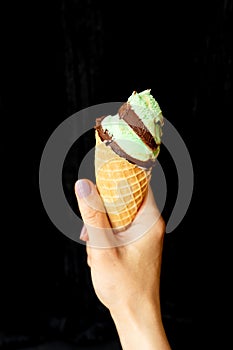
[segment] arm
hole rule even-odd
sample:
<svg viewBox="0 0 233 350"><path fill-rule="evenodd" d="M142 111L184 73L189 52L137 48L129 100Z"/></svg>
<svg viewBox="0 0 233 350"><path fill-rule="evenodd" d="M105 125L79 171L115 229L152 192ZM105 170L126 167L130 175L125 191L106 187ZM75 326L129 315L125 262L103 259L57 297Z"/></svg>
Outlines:
<svg viewBox="0 0 233 350"><path fill-rule="evenodd" d="M87 242L88 265L91 269L92 280L95 291L99 299L109 310L116 326L123 349L167 350L171 349L168 342L162 322L160 306L160 281L161 261L165 224L157 209L152 193L150 189L141 209L135 220L136 226L144 222L149 212L157 218L147 232L138 239L128 244L123 244L125 239L131 234L130 229L119 235L113 234L100 198L93 183L87 180L80 180L76 183L75 190L81 214L86 227L82 230L82 239ZM103 248L99 247L107 242L110 246Z"/></svg>

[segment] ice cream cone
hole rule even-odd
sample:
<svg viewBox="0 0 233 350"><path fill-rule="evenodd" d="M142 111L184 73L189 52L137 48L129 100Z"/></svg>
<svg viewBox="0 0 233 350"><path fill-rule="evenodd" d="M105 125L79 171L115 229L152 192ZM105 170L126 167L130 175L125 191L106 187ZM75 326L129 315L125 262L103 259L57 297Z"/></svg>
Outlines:
<svg viewBox="0 0 233 350"><path fill-rule="evenodd" d="M95 166L96 184L106 209L112 227L115 232L123 231L131 225L146 195L151 175L152 168L155 164L160 148L163 122L163 118L161 110L157 102L151 94L149 89L138 93L135 91L114 115L106 115L96 118L96 123L95 127L96 133Z"/></svg>
<svg viewBox="0 0 233 350"><path fill-rule="evenodd" d="M151 175L151 167L147 170L140 167L117 155L106 143L101 141L97 131L95 131L96 142L95 153L95 165L96 185L104 204L112 227L115 232L123 231L128 228L133 221L142 203L148 188Z"/></svg>

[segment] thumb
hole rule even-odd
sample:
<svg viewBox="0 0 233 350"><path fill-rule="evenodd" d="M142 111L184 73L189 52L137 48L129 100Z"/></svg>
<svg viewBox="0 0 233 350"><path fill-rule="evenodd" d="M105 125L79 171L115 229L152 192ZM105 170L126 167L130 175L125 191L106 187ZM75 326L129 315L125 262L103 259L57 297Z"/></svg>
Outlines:
<svg viewBox="0 0 233 350"><path fill-rule="evenodd" d="M79 207L80 212L86 228L88 233L89 241L90 245L98 247L107 247L112 246L112 240L114 240L114 236L101 198L98 193L95 185L89 180L85 179L80 179L75 184L75 192Z"/></svg>

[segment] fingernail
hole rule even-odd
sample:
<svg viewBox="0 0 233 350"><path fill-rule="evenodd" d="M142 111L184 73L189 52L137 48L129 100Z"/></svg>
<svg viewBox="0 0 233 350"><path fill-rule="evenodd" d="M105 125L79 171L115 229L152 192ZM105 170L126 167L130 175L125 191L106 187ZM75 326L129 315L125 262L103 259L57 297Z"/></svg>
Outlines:
<svg viewBox="0 0 233 350"><path fill-rule="evenodd" d="M80 239L83 239L86 233L86 231L85 224L82 228L80 235Z"/></svg>
<svg viewBox="0 0 233 350"><path fill-rule="evenodd" d="M76 186L77 192L79 197L82 198L87 197L91 192L91 187L88 182L89 181L82 180L78 180L76 184Z"/></svg>

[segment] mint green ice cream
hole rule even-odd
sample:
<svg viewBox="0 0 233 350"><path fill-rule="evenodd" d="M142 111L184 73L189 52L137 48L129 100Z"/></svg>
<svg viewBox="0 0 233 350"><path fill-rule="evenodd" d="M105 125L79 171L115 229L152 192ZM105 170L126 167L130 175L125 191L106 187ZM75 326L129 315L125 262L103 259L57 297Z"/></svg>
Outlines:
<svg viewBox="0 0 233 350"><path fill-rule="evenodd" d="M151 94L149 89L148 89L138 93L134 91L126 103L123 104L115 115L110 115L97 119L96 129L98 130L100 138L108 144L117 154L138 165L139 166L147 168L153 166L160 150L161 138L162 134L163 118L162 112L157 102Z"/></svg>
<svg viewBox="0 0 233 350"><path fill-rule="evenodd" d="M150 93L150 88L139 93L133 92L133 94L128 98L128 102L131 106L132 110L137 114L147 128L153 136L157 144L161 143L162 130L163 120L162 112L157 102L154 98Z"/></svg>

